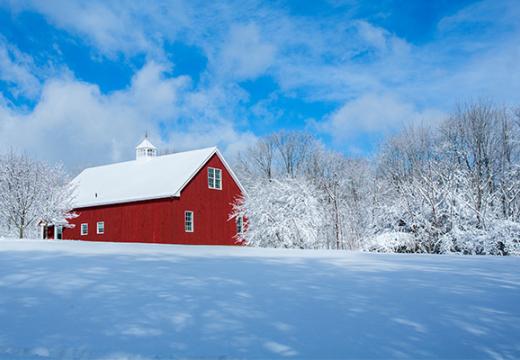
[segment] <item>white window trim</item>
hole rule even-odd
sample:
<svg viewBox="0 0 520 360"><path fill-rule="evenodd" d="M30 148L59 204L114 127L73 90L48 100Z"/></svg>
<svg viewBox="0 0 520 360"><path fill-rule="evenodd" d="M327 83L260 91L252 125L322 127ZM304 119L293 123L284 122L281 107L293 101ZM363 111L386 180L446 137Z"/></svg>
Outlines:
<svg viewBox="0 0 520 360"><path fill-rule="evenodd" d="M210 167L208 167L208 188L215 190L222 190L223 186L222 173L222 169L218 168ZM216 183L217 175L216 177L217 170L220 174L220 187L216 187ZM210 184L209 177L210 169L213 170L213 184Z"/></svg>
<svg viewBox="0 0 520 360"><path fill-rule="evenodd" d="M104 221L98 221L96 224L96 233L99 234L104 234L104 228L105 230ZM101 231L100 233L99 224L103 224L103 231Z"/></svg>
<svg viewBox="0 0 520 360"><path fill-rule="evenodd" d="M194 212L189 210L184 212L184 228L185 232L189 232L190 233L194 232ZM189 212L191 215L191 228L192 229L188 230L186 224L187 226L186 217Z"/></svg>
<svg viewBox="0 0 520 360"><path fill-rule="evenodd" d="M82 223L80 226L80 235L82 236L84 236L88 235L88 223ZM83 231L84 225L86 226L86 230L85 232Z"/></svg>

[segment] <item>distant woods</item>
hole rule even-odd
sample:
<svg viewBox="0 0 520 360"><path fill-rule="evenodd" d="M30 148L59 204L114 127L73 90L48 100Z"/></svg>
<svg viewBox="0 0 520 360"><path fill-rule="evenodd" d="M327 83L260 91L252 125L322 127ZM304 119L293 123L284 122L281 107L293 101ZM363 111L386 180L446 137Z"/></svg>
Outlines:
<svg viewBox="0 0 520 360"><path fill-rule="evenodd" d="M412 125L385 141L372 159L355 159L327 150L310 134L302 132L281 132L262 138L239 156L236 169L248 192L246 197L235 205L235 214L243 215L249 220L243 237L250 245L294 248L366 249L372 251L483 254L505 255L520 252L520 110L500 107L490 103L481 102L461 106L438 126Z"/></svg>

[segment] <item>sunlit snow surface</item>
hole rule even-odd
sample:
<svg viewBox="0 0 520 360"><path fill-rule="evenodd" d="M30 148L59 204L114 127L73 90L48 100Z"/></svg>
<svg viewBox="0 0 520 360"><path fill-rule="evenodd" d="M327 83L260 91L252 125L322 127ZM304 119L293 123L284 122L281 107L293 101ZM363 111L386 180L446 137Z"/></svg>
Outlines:
<svg viewBox="0 0 520 360"><path fill-rule="evenodd" d="M520 358L520 258L405 255L258 249L246 248L42 241L0 240L0 358L137 358L299 358L377 358L398 357L423 358Z"/></svg>

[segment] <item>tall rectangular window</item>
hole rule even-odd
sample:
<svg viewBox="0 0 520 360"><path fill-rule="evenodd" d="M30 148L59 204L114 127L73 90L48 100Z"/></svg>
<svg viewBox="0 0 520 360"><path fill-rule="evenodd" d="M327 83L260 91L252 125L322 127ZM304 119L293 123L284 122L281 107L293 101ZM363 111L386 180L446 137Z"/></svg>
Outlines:
<svg viewBox="0 0 520 360"><path fill-rule="evenodd" d="M194 230L194 220L193 211L185 211L185 232L193 232Z"/></svg>
<svg viewBox="0 0 520 360"><path fill-rule="evenodd" d="M105 230L104 223L102 220L101 222L97 222L97 234L104 234L104 228Z"/></svg>
<svg viewBox="0 0 520 360"><path fill-rule="evenodd" d="M244 234L243 233L243 217L241 216L237 216L236 219L236 231L238 235Z"/></svg>
<svg viewBox="0 0 520 360"><path fill-rule="evenodd" d="M215 169L215 189L222 189L222 173L221 169Z"/></svg>
<svg viewBox="0 0 520 360"><path fill-rule="evenodd" d="M64 239L63 238L63 226L59 225L56 225L55 227L55 231L54 238L58 240Z"/></svg>
<svg viewBox="0 0 520 360"><path fill-rule="evenodd" d="M83 236L88 234L88 223L82 223L81 226L80 231L81 229L81 235Z"/></svg>
<svg viewBox="0 0 520 360"><path fill-rule="evenodd" d="M210 189L222 189L222 171L221 169L213 168L209 167L211 168L208 168L208 185Z"/></svg>

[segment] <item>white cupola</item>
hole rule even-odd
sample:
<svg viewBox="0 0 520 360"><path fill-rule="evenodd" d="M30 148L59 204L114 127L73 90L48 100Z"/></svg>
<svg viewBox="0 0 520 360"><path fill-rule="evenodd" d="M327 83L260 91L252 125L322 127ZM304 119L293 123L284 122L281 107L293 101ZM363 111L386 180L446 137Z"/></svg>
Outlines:
<svg viewBox="0 0 520 360"><path fill-rule="evenodd" d="M143 141L136 147L136 160L142 160L152 158L157 156L157 149L148 139L147 135L145 135L145 137Z"/></svg>

